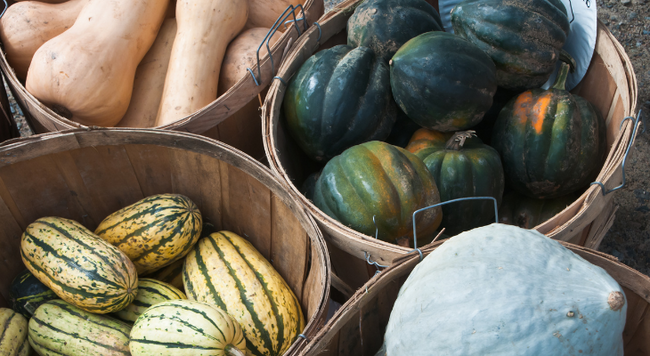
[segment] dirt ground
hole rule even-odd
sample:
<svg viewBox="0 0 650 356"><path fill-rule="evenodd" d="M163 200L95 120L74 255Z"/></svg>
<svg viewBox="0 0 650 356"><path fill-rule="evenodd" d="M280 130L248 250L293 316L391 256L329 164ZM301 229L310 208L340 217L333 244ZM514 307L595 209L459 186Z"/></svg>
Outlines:
<svg viewBox="0 0 650 356"><path fill-rule="evenodd" d="M614 224L605 237L601 245L600 250L618 257L620 261L645 274L650 275L650 143L650 126L645 133L639 132L626 163L626 186L615 193L614 201L619 206ZM639 91L637 110L641 110L646 121L650 122L650 0L598 0L598 18L604 23L623 46L631 61L638 81Z"/></svg>

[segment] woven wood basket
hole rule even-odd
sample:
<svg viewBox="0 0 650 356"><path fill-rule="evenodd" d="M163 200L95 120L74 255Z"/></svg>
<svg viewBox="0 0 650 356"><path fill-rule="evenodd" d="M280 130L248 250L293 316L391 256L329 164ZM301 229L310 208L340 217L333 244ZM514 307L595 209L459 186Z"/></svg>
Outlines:
<svg viewBox="0 0 650 356"><path fill-rule="evenodd" d="M410 249L381 241L353 230L328 216L301 194L299 189L307 176L315 171L315 167L286 132L281 114L281 108L286 88L284 83L277 81L270 86L263 109L263 126L265 150L272 169L296 192L312 214L323 231L327 242L331 245L332 260L334 272L347 271L354 266L362 266L367 258L381 265L390 265L394 259L407 253ZM625 120L636 112L637 84L629 59L621 46L603 24L599 23L595 52L586 76L573 92L584 97L596 105L607 121L607 140L609 147L609 155L596 180L602 182L607 190L619 186L623 180L621 164L629 146L633 144L636 120ZM549 237L596 249L613 222L615 210L612 200L613 194L604 195L599 185L592 185L576 201L554 217L535 228ZM299 39L283 63L278 74L287 83L305 61L318 50L345 43L347 34L345 30L347 21L360 1L350 0L343 3L320 19L318 27L313 27ZM349 254L363 260L361 264L349 260ZM350 284L358 286L360 278Z"/></svg>
<svg viewBox="0 0 650 356"><path fill-rule="evenodd" d="M294 24L279 24L278 28L284 31L271 50L272 61L267 52L265 44L259 52L260 57L259 68L255 66L249 69L256 75L256 80L249 74L243 77L232 87L208 105L193 113L171 124L160 126L155 128L203 134L225 142L243 151L257 159L264 157L264 153L261 135L261 126L259 109L259 95L267 88L279 66L287 50L304 31L316 21L324 12L324 0L306 0L303 7L287 13L280 17L286 21L293 20L294 16L299 20ZM0 50L0 68L5 75L12 93L30 125L36 133L40 133L87 127L62 116L47 107L27 91L7 61L5 53ZM237 122L227 122L219 129L218 125L246 106L245 114L239 115Z"/></svg>
<svg viewBox="0 0 650 356"><path fill-rule="evenodd" d="M386 326L393 306L400 288L420 260L419 255L413 254L399 259L390 267L369 281L350 298L333 316L326 325L300 352L300 356L374 356L381 346ZM604 269L622 286L628 302L626 324L623 334L625 349L624 356L646 356L650 354L650 338L648 334L650 326L650 278L618 262L615 257L587 248L564 242L560 243L588 261ZM425 256L435 249L436 245L423 250Z"/></svg>
<svg viewBox="0 0 650 356"><path fill-rule="evenodd" d="M25 269L19 253L20 237L27 225L42 216L58 216L75 220L92 230L109 214L150 195L162 193L178 193L186 195L196 203L204 218L219 230L226 229L245 237L268 259L288 283L300 301L307 325L302 333L308 337L320 329L325 321L330 284L330 261L322 236L315 223L295 197L273 176L270 170L241 152L221 143L199 135L162 130L104 129L86 130L77 129L13 140L0 147L0 261L0 307L9 307L9 285L15 276ZM285 355L291 354L306 341L299 337Z"/></svg>

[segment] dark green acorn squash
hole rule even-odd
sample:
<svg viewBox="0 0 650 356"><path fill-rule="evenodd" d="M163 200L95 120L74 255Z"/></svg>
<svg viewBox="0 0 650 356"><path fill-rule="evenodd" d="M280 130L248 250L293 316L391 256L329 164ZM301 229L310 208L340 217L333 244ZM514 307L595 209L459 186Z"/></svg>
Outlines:
<svg viewBox="0 0 650 356"><path fill-rule="evenodd" d="M352 16L348 19L347 28L348 39L347 44L354 47L361 46L369 47L381 58L387 63L399 48L410 39L426 32L435 31L444 31L440 16L437 10L424 0L366 0L357 7Z"/></svg>
<svg viewBox="0 0 650 356"><path fill-rule="evenodd" d="M14 311L23 315L28 319L32 316L35 310L42 304L48 301L59 298L53 291L41 282L31 273L27 269L14 278L11 284L9 293L11 302L11 306Z"/></svg>
<svg viewBox="0 0 650 356"><path fill-rule="evenodd" d="M483 51L463 38L444 32L428 32L411 39L399 49L390 62L390 79L393 96L401 109L415 122L423 127L438 131L449 132L463 130L476 125L491 106L497 88L494 63Z"/></svg>
<svg viewBox="0 0 650 356"><path fill-rule="evenodd" d="M411 243L413 234L412 215L416 210L439 203L440 199L435 182L421 160L406 150L380 141L372 141L351 147L340 155L333 158L325 166L314 187L314 204L326 214L345 225L366 235L375 236L375 229L378 228L378 239L407 246ZM416 214L417 237L424 237L433 232L439 226L441 218L440 208L438 207ZM372 221L375 215L376 226Z"/></svg>
<svg viewBox="0 0 650 356"><path fill-rule="evenodd" d="M447 201L459 198L472 197L494 197L500 205L504 189L504 174L498 152L491 147L483 144L479 138L475 137L473 131L457 132L445 142L439 139L439 135L433 135L427 146L424 142L412 141L412 145L407 146L407 150L415 154L422 159L432 175L440 192L441 201ZM442 205L443 217L441 226L445 228L445 233L452 235L494 222L495 218L494 202L490 200L471 200Z"/></svg>
<svg viewBox="0 0 650 356"><path fill-rule="evenodd" d="M530 198L513 191L505 194L501 205L499 208L499 222L506 224L515 225L522 228L531 229L550 219L571 204L578 198L578 194L571 194L553 199L540 199Z"/></svg>
<svg viewBox="0 0 650 356"><path fill-rule="evenodd" d="M524 92L509 102L500 113L494 128L492 143L501 156L508 186L522 194L533 198L548 199L566 195L586 186L595 179L603 164L606 154L605 122L596 109L584 99L565 90L565 83L569 68L568 64L562 63L561 70L553 87L548 90L535 89Z"/></svg>
<svg viewBox="0 0 650 356"><path fill-rule="evenodd" d="M537 88L546 82L553 71L561 50L566 40L570 27L566 9L560 0L465 0L457 5L451 12L451 22L455 33L469 40L491 56L497 66L497 82L499 86L513 90L521 90Z"/></svg>
<svg viewBox="0 0 650 356"><path fill-rule="evenodd" d="M339 45L316 53L304 63L289 83L283 102L283 109L289 132L301 149L312 159L318 162L325 162L350 147L368 141L386 139L396 119L397 108L391 95L388 65L377 59L373 51L366 47L352 47L344 45Z"/></svg>
<svg viewBox="0 0 650 356"><path fill-rule="evenodd" d="M407 116L402 110L398 109L397 119L389 135L384 142L403 148L407 146L411 138L416 131L422 127L416 123Z"/></svg>

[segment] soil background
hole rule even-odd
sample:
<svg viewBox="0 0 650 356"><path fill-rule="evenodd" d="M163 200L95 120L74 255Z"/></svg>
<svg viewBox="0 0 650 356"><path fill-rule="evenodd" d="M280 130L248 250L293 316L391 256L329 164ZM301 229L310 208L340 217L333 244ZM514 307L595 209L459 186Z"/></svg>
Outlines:
<svg viewBox="0 0 650 356"><path fill-rule="evenodd" d="M626 184L623 188L615 192L614 201L618 206L614 224L604 238L599 250L614 256L627 265L650 277L650 126L647 131L640 130L627 159L625 168ZM623 46L631 61L638 81L639 93L637 111L641 110L644 118L650 123L650 0L597 0L599 20L604 23ZM32 132L7 88L10 98L11 109L22 136L30 136ZM325 0L326 11L341 0Z"/></svg>

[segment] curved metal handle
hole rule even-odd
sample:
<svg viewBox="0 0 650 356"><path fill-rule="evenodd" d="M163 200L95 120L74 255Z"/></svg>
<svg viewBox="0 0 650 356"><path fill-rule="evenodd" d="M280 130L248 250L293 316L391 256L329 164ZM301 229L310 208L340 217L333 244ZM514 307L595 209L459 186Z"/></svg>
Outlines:
<svg viewBox="0 0 650 356"><path fill-rule="evenodd" d="M605 196L608 194L620 189L624 187L626 183L625 168L625 164L634 140L640 121L643 126L643 130L642 133L645 133L646 129L646 125L642 118L642 114L640 109L637 115L636 119L630 116L624 118L621 123L621 127L628 120L634 120L634 126L631 138L626 149L623 159L621 163L622 177L622 183L618 186L609 190L607 190L602 182L596 181L591 183L590 185L599 185L601 189L603 196Z"/></svg>
<svg viewBox="0 0 650 356"><path fill-rule="evenodd" d="M3 0L4 6L5 4L4 8L0 14L0 18L2 18L2 17L5 13L9 5L8 4L6 0Z"/></svg>
<svg viewBox="0 0 650 356"><path fill-rule="evenodd" d="M271 73L274 74L274 61L270 46L270 40L275 35L281 24L284 24L285 28L287 23L293 22L299 37L302 32L297 22L302 20L304 25L304 30L307 30L306 17L303 7L300 3L296 6L290 4L276 20L271 28L267 33L263 40L258 47L256 54L257 66L257 77L251 68L246 68L251 75L256 85L259 86L260 84L259 78L261 78L260 51L266 42L267 53L268 52L271 63ZM296 18L296 10L299 10L303 14L303 18ZM291 15L293 20L286 21Z"/></svg>

